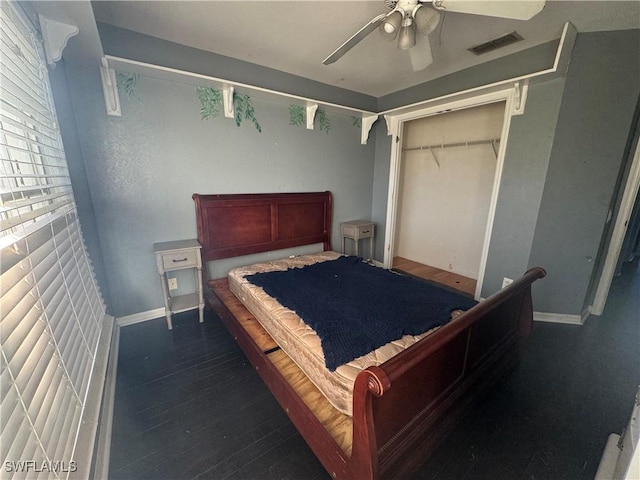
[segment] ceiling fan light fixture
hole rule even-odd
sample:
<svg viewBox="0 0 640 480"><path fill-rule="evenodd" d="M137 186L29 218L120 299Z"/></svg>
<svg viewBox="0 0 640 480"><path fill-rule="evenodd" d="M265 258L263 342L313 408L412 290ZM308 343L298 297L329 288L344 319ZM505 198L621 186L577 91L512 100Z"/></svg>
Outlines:
<svg viewBox="0 0 640 480"><path fill-rule="evenodd" d="M380 25L379 30L383 38L390 41L394 40L397 36L400 29L404 17L402 11L396 10L391 12Z"/></svg>
<svg viewBox="0 0 640 480"><path fill-rule="evenodd" d="M413 14L414 19L418 32L423 35L427 35L434 31L440 20L440 12L434 9L419 4L414 11Z"/></svg>
<svg viewBox="0 0 640 480"><path fill-rule="evenodd" d="M403 50L407 50L413 47L416 43L416 28L415 23L411 22L401 27L398 37L398 49Z"/></svg>

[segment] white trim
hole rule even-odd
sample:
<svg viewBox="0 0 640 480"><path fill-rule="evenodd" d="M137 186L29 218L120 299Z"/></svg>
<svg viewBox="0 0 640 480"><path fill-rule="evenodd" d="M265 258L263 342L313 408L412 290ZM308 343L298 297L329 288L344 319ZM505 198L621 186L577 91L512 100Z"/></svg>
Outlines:
<svg viewBox="0 0 640 480"><path fill-rule="evenodd" d="M605 445L605 448L601 457L600 461L594 480L609 480L614 478L615 469L620 456L621 450L619 446L620 444L620 435L616 434L610 434Z"/></svg>
<svg viewBox="0 0 640 480"><path fill-rule="evenodd" d="M627 180L618 214L614 227L602 273L598 285L591 308L591 312L595 315L601 315L604 310L606 302L625 237L629 221L633 212L634 204L640 188L640 140L638 140L632 163Z"/></svg>
<svg viewBox="0 0 640 480"><path fill-rule="evenodd" d="M118 89L117 88L117 80L115 70L109 67L105 57L102 57L102 64L100 67L100 71L104 97L106 110L109 116L121 116L121 109Z"/></svg>
<svg viewBox="0 0 640 480"><path fill-rule="evenodd" d="M529 83L532 81L546 81L559 76L565 76L577 34L577 30L570 22L566 22L563 29L555 56L554 63L550 68L512 78L499 81L492 84L483 85L466 90L445 95L428 100L424 100L411 104L398 107L385 111L379 112L380 115L398 115L418 109L435 102L446 102L453 98L457 98L464 95L468 97L472 97L485 91L491 89L503 89L510 84L521 82Z"/></svg>
<svg viewBox="0 0 640 480"><path fill-rule="evenodd" d="M116 319L118 326L126 326L151 320L163 317L165 316L165 308L158 308L156 309L150 310L129 315L121 317Z"/></svg>
<svg viewBox="0 0 640 480"><path fill-rule="evenodd" d="M224 118L235 118L234 95L234 86L228 85L223 85L222 91L223 93L223 102Z"/></svg>
<svg viewBox="0 0 640 480"><path fill-rule="evenodd" d="M583 315L567 314L552 313L544 312L537 312L533 311L533 319L534 321L550 323L572 324L575 325L583 325L588 315L588 312L583 313Z"/></svg>
<svg viewBox="0 0 640 480"><path fill-rule="evenodd" d="M515 97L518 84L515 84L514 88L508 96L506 102L503 120L503 124L497 157L496 168L490 201L484 240L480 260L480 266L476 284L474 298L480 298L485 274L490 244L501 181L511 121L511 117L515 114L517 110L523 111L526 97L519 97L517 109L515 106Z"/></svg>
<svg viewBox="0 0 640 480"><path fill-rule="evenodd" d="M514 95L515 99L513 111L513 115L523 115L525 109L526 101L528 94L528 87L529 89L528 81L519 81L514 84Z"/></svg>
<svg viewBox="0 0 640 480"><path fill-rule="evenodd" d="M105 384L105 380L108 370L109 357L112 345L113 331L116 327L114 317L104 314L102 321L102 327L95 359L92 370L91 381L85 403L85 410L82 417L82 428L76 440L76 445L73 458L81 458L87 461L78 463L78 468L69 474L68 479L71 480L89 478L95 446L98 441L98 428L103 405Z"/></svg>
<svg viewBox="0 0 640 480"><path fill-rule="evenodd" d="M362 146L367 144L369 134L373 124L378 120L378 115L374 114L368 115L363 114L362 119L361 142Z"/></svg>
<svg viewBox="0 0 640 480"><path fill-rule="evenodd" d="M363 110L358 108L318 100L256 86L239 82L235 82L219 78L206 75L138 61L110 55L104 57L108 63L109 67L117 70L121 69L126 72L145 74L155 74L154 77L173 81L178 80L184 82L189 80L195 85L200 85L204 82L222 85L229 85L238 88L252 91L265 93L304 102L306 107L306 102L317 103L324 106L360 114L375 115L375 112Z"/></svg>
<svg viewBox="0 0 640 480"><path fill-rule="evenodd" d="M508 137L512 115L516 114L516 110L524 110L524 101L526 97L520 96L520 101L517 109L515 107L516 83L509 88L498 90L492 88L485 92L477 92L476 96L470 97L464 95L459 99L444 103L438 100L433 106L425 104L423 108L405 112L397 115L386 114L385 117L390 133L393 137L390 164L389 182L383 265L387 268L392 268L398 201L398 190L401 164L402 134L404 122L451 111L464 109L482 105L505 101L505 110L494 179L486 228L475 294L476 299L480 298L494 220Z"/></svg>
<svg viewBox="0 0 640 480"><path fill-rule="evenodd" d="M111 339L111 348L105 375L104 389L97 443L94 460L93 479L98 480L108 478L110 458L110 448L111 442L117 373L120 333L120 325L114 323Z"/></svg>
<svg viewBox="0 0 640 480"><path fill-rule="evenodd" d="M309 102L306 106L306 127L309 131L314 129L315 116L318 108L318 103Z"/></svg>
<svg viewBox="0 0 640 480"><path fill-rule="evenodd" d="M68 40L79 33L79 28L75 25L68 24L47 18L39 14L39 22L41 27L44 47L47 63L52 66L62 58L63 50L67 47Z"/></svg>

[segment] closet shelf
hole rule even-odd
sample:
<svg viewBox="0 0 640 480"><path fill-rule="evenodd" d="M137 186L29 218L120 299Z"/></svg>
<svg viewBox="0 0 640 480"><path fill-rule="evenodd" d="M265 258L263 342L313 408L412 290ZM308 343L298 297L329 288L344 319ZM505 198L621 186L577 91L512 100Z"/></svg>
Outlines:
<svg viewBox="0 0 640 480"><path fill-rule="evenodd" d="M493 146L500 142L500 138L496 139L480 140L475 141L461 142L447 143L439 144L425 145L413 147L406 147L402 148L402 151L415 151L424 150L441 149L455 147L463 147L470 146L483 145L487 144Z"/></svg>

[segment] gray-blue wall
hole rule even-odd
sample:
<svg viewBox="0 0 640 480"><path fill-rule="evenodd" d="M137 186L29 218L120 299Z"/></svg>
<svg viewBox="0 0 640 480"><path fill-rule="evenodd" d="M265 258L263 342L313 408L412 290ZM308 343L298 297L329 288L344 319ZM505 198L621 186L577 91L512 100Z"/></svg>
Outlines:
<svg viewBox="0 0 640 480"><path fill-rule="evenodd" d="M359 131L348 116L331 115L332 131L328 134L289 125L288 103L255 96L253 101L263 134L247 124L237 127L231 119L201 120L194 87L142 76L133 99L122 98L123 117L106 117L98 69L86 67L67 72L88 186L79 197L89 199L105 267L104 276L111 294L110 312L119 317L160 307L162 301L151 248L154 242L195 237L195 218L191 193L215 193L331 190L335 196L333 244L339 245L337 223L354 218L371 218L377 223L376 259L383 258L391 143L383 118L372 128L368 146L359 145ZM499 288L503 276L516 276L534 263L546 267L551 275L535 287L535 310L579 315L593 271L567 253L578 244L591 252L599 246L607 210L600 208L611 200L632 112L638 93L638 31L579 34L568 77L531 86L524 116L513 117L483 290L485 296ZM372 110L389 108L457 91L549 66L555 46L554 41L522 54L517 63L501 60L377 99L257 67L110 27L100 26L105 52L248 83L279 82L289 92ZM565 236L566 217L588 216L595 208L595 214L580 224L579 234ZM579 189L568 199L573 187Z"/></svg>
<svg viewBox="0 0 640 480"><path fill-rule="evenodd" d="M70 175L79 218L85 243L97 281L106 304L110 304L110 294L108 286L107 275L102 254L102 246L97 227L90 187L88 182L83 154L70 93L65 62L61 61L49 73L58 121L62 125L61 134Z"/></svg>
<svg viewBox="0 0 640 480"><path fill-rule="evenodd" d="M537 222L541 199L546 179L549 159L555 133L556 123L565 82L562 77L544 83L532 85L529 91L524 115L512 117L508 143L506 148L504 165L484 279L482 295L485 297L501 288L503 277L517 278L530 267L529 259ZM537 292L534 291L537 309L539 304Z"/></svg>
<svg viewBox="0 0 640 480"><path fill-rule="evenodd" d="M563 95L530 259L530 264L539 264L547 267L549 276L539 284L536 308L541 311L580 314L587 305L588 290L607 220L622 162L625 145L629 135L634 111L640 90L640 30L579 34L572 55Z"/></svg>
<svg viewBox="0 0 640 480"><path fill-rule="evenodd" d="M331 190L335 200L333 244L339 246L337 223L356 218L368 218L371 214L371 188L373 176L373 142L367 146L360 145L360 129L354 126L350 116L329 114L331 129L329 133L289 125L289 104L251 97L262 130L261 134L247 121L238 128L232 119L218 118L202 121L195 87L141 76L136 89L136 97L129 100L121 95L122 117L107 117L97 70L88 68L74 71L72 83L78 128L82 144L92 202L106 269L107 282L111 295L111 314L122 316L162 307L162 298L152 248L154 242L196 237L195 209L191 196L196 193L278 192Z"/></svg>

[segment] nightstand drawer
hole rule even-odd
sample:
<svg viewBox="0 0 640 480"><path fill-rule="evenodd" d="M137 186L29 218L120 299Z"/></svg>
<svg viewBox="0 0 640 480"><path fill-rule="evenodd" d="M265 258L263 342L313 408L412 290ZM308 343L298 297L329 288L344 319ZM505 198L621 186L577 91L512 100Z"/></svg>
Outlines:
<svg viewBox="0 0 640 480"><path fill-rule="evenodd" d="M342 235L354 239L362 239L372 237L374 234L374 225L370 223L360 225L356 224L342 224Z"/></svg>
<svg viewBox="0 0 640 480"><path fill-rule="evenodd" d="M184 251L180 251L168 253L162 255L162 263L164 271L194 267L198 267L197 257L198 259L198 250L186 250Z"/></svg>

